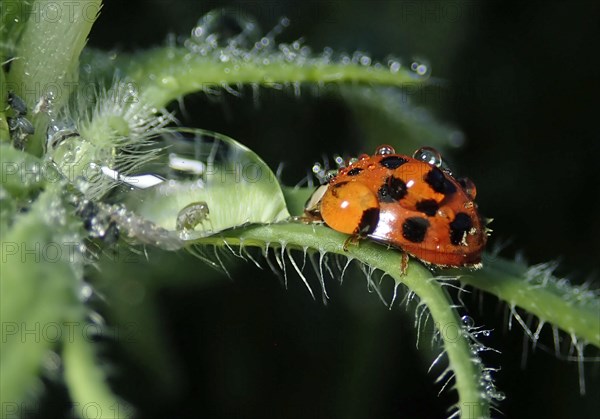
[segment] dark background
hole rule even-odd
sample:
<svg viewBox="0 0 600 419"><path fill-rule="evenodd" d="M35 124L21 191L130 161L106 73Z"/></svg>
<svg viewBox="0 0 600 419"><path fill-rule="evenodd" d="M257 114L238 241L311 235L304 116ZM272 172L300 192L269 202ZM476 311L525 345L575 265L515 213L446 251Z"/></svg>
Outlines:
<svg viewBox="0 0 600 419"><path fill-rule="evenodd" d="M454 168L476 181L480 210L494 219L492 243L510 241L502 255L509 258L521 251L531 264L560 259L559 273L578 283L597 276L600 242L598 159L600 155L598 123L600 8L597 2L438 1L426 2L377 1L373 2L319 1L222 2L141 0L123 2L107 1L90 37L89 46L130 51L164 43L167 33L187 36L199 17L213 8L228 6L254 16L265 32L274 27L281 15L291 18L291 25L278 39L287 43L302 36L317 52L327 45L336 50L365 50L378 60L391 53L402 58L425 57L433 67L433 76L445 80L448 87L422 101L440 120L460 127L467 141L461 149L446 151ZM312 417L329 418L446 417L445 409L456 400L453 391L436 396L441 385L432 383L438 374L426 372L433 355L416 349L412 308L388 311L366 287L359 275L351 275L342 288L336 281L329 281L330 304L313 301L294 276L287 291L270 271L261 271L248 264L232 262L233 282L219 276L209 287L194 286L194 277L214 275L184 256L175 259L162 255L153 260L156 265L177 267L176 277L191 277L184 285L159 287L156 314L169 360L166 372L151 373L134 354L112 350L120 366L113 385L140 406L142 417ZM178 115L184 125L221 131L251 147L273 168L285 161L284 182L294 185L324 152L365 153L363 132L344 103L332 95L312 96L307 89L300 99L286 92L264 93L257 108L250 94L238 99L225 95L218 101L199 93L185 99L186 113ZM555 359L552 353L538 349L521 368L523 334L519 327L506 331L504 307L487 295L478 309L477 299L466 298L469 315L495 332L485 343L503 352L486 356L488 366L501 366L496 384L508 397L498 408L509 418L584 418L600 410L598 365L586 365L587 396L579 397L577 364ZM551 347L551 337L546 328L541 341ZM429 337L424 337L419 348L429 348ZM386 143L402 143L400 139L382 139Z"/></svg>

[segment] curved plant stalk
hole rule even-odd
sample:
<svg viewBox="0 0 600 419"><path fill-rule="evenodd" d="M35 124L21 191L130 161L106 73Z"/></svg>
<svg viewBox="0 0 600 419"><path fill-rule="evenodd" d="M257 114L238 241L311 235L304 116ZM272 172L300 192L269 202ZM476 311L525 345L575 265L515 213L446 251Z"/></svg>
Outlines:
<svg viewBox="0 0 600 419"><path fill-rule="evenodd" d="M74 407L70 413L76 417L83 418L91 417L120 418L125 419L133 416L133 410L131 406L113 394L106 380L106 371L97 363L96 349L93 344L89 330L85 325L83 315L71 320L70 324L76 325L72 330L72 339L65 343L62 354L64 363L64 375Z"/></svg>
<svg viewBox="0 0 600 419"><path fill-rule="evenodd" d="M410 262L407 274L403 276L400 272L401 256L399 252L388 250L384 247L370 242L361 242L359 246L352 246L345 252L343 246L346 236L321 225L309 225L298 223L282 223L262 226L254 226L233 230L194 241L196 245L230 246L269 248L282 252L286 249L296 249L302 251L306 249L313 249L321 253L334 253L352 258L373 268L382 270L394 278L397 285L404 284L419 297L421 303L427 307L435 324L442 330L441 335L449 361L449 369L455 374L455 387L459 396L458 409L463 417L489 417L489 412L491 395L485 392L482 384L484 380L480 361L474 353L470 343L470 337L461 320L452 302L442 286L429 271L417 262ZM477 416L469 416L476 412Z"/></svg>
<svg viewBox="0 0 600 419"><path fill-rule="evenodd" d="M15 52L16 56L6 80L7 89L12 90L26 102L29 108L33 109L40 99L51 101L53 108L57 110L66 104L78 81L78 58L87 40L88 35L101 7L101 0L92 0L83 2L59 1L48 4L43 0L37 0L30 6L35 10L45 10L46 6L56 12L57 19L39 19L30 21L25 27ZM36 132L31 136L27 148L34 154L41 154L42 148L50 118L47 113L40 112L31 116Z"/></svg>
<svg viewBox="0 0 600 419"><path fill-rule="evenodd" d="M50 174L50 168L44 169L42 161L29 154L1 145L0 151L5 172L2 186L15 202L30 197L42 187L47 187L38 197L28 212L22 215L9 214L5 217L5 203L12 202L4 198L0 200L2 215L2 252L0 290L1 297L0 314L3 324L2 341L0 345L0 362L2 366L0 377L0 400L4 412L13 412L18 415L31 408L25 406L39 396L39 376L54 370L45 370L44 364L52 365L52 351L61 349L65 370L65 379L74 404L71 415L84 418L102 411L102 417L131 417L132 409L113 394L106 381L106 371L99 365L96 357L92 332L100 329L85 319L86 308L77 296L82 286L84 257L80 252L84 240L80 223L73 215L73 209L68 203L64 192L65 184L58 181L57 173Z"/></svg>
<svg viewBox="0 0 600 419"><path fill-rule="evenodd" d="M3 327L2 341L0 345L0 362L2 366L0 377L0 400L3 407L10 406L21 407L21 403L29 401L37 395L31 391L36 388L37 377L43 372L43 364L51 349L55 349L67 334L66 314L77 305L76 292L83 275L82 261L78 249L81 242L80 225L74 221L66 206L61 190L63 185L52 185L41 194L27 213L16 216L15 222L2 237L2 252L0 290L2 301L0 311Z"/></svg>
<svg viewBox="0 0 600 419"><path fill-rule="evenodd" d="M183 47L164 47L140 53L133 57L130 65L123 70L125 76L133 81L140 90L143 101L157 107L161 107L178 98L190 93L223 87L227 88L244 84L266 86L277 86L284 83L290 84L311 83L317 84L328 83L346 83L375 84L401 87L407 85L418 85L426 81L427 77L420 77L405 69L392 71L385 67L366 66L358 63L349 63L345 64L317 57L305 57L304 61L287 62L279 52L253 56L248 60L233 57L225 62L216 61L212 58L196 54Z"/></svg>
<svg viewBox="0 0 600 419"><path fill-rule="evenodd" d="M545 264L530 267L517 261L505 259L489 253L483 253L483 268L475 271L466 271L462 269L448 269L440 272L445 276L454 276L462 283L490 293L507 303L511 307L518 306L537 316L542 324L547 324L558 327L573 337L600 348L600 300L598 291L589 289L585 286L572 286L568 281L559 279L552 275L553 266ZM304 203L313 192L310 188L293 188L287 187L283 189L291 215L301 215ZM541 328L535 333L530 333L532 338L538 338Z"/></svg>
<svg viewBox="0 0 600 419"><path fill-rule="evenodd" d="M598 296L598 291L593 291L584 286L573 286L566 280L559 280L552 273L555 266L545 264L528 267L524 264L487 255L484 259L484 269L466 274L462 271L455 270L451 272L463 283L487 292L506 302L511 308L520 307L539 318L539 326L535 332L531 332L525 326L526 331L535 342L538 338L544 323L560 328L574 338L593 345L600 348L600 300Z"/></svg>

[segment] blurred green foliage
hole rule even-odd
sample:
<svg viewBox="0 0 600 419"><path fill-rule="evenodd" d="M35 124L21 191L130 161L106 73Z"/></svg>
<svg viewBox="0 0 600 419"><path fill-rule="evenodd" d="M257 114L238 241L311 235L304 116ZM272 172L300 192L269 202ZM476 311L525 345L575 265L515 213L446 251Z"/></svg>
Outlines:
<svg viewBox="0 0 600 419"><path fill-rule="evenodd" d="M597 173L593 161L600 151L595 113L598 91L593 70L599 58L588 41L598 36L598 6L590 3L571 7L562 3L516 4L501 2L378 2L376 7L367 2L274 2L108 1L90 36L91 47L108 49L116 47L127 52L163 43L168 31L186 37L198 18L212 8L226 5L254 16L267 31L285 14L293 23L278 39L289 41L303 35L311 47L353 51L359 47L380 60L390 53L408 60L415 54L428 60L439 83L420 92L402 91L406 98L450 122L443 126L430 123L432 116L416 112L413 121L423 118L423 124L396 125L389 109L374 110L359 91L303 90L301 97L292 97L292 92L261 90L256 101L249 89L241 96L195 94L172 106L184 125L222 132L248 145L273 168L284 161L283 183L296 184L321 154L370 152L383 141L409 153L419 138L446 138L452 166L476 181L481 212L494 218L494 239L513 240L503 254L510 257L520 249L536 263L562 257L560 272L575 272L578 283L598 265L600 226L598 215ZM439 398L431 375L427 375L429 339L424 338L416 351L412 312L387 311L375 294L367 294L361 272L350 271L343 286L329 281L330 305L315 304L299 281L290 281L289 290L277 285L273 274L237 260L227 261L233 281L201 265L192 256L151 250L146 254L125 249L99 250L104 256L89 278L102 298L95 303L108 322L127 332L118 346L107 345L101 360L119 366L110 383L117 393L141 407L141 417L234 417L442 417L455 396L445 391ZM470 313L479 323L496 327L489 344L503 353L483 358L488 365L502 365L497 384L509 396L500 409L509 417L587 417L600 408L598 398L578 396L576 364L557 362L548 351L537 351L522 370L517 367L524 354L519 331L506 334L497 321L502 309L492 298L477 295L465 299ZM54 409L58 417L68 404L61 381L43 377L48 392L40 401L45 413ZM585 369L589 395L599 392L598 368ZM454 153L451 144L459 145L464 138L465 145ZM541 340L551 347L550 333Z"/></svg>

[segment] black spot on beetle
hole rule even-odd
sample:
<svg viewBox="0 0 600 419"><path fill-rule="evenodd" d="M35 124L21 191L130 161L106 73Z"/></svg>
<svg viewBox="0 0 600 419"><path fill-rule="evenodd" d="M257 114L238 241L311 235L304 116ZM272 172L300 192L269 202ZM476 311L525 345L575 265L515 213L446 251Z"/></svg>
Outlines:
<svg viewBox="0 0 600 419"><path fill-rule="evenodd" d="M430 171L424 176L424 180L430 185L435 192L441 193L445 195L449 195L456 192L456 187L446 176L441 170L436 167L432 167Z"/></svg>
<svg viewBox="0 0 600 419"><path fill-rule="evenodd" d="M405 239L411 242L416 243L420 243L424 240L427 230L429 226L429 222L427 219L420 217L410 217L405 220L402 226L402 234Z"/></svg>
<svg viewBox="0 0 600 419"><path fill-rule="evenodd" d="M359 173L363 171L363 169L361 168L352 168L354 169L350 169L347 173L348 176L355 176L359 174Z"/></svg>
<svg viewBox="0 0 600 419"><path fill-rule="evenodd" d="M416 208L417 210L424 213L429 216L434 216L437 212L439 208L439 206L437 202L433 199L425 199L418 202L417 201Z"/></svg>
<svg viewBox="0 0 600 419"><path fill-rule="evenodd" d="M399 167L407 162L407 160L401 157L397 156L388 156L383 158L382 158L379 163L383 166L389 169L395 169Z"/></svg>
<svg viewBox="0 0 600 419"><path fill-rule="evenodd" d="M334 189L336 189L350 182L346 181L343 181L338 183L337 183L334 185L333 186Z"/></svg>
<svg viewBox="0 0 600 419"><path fill-rule="evenodd" d="M450 224L450 239L451 243L455 245L459 245L463 239L464 235L472 228L473 224L471 219L469 215L465 213L461 212L456 214L455 218Z"/></svg>
<svg viewBox="0 0 600 419"><path fill-rule="evenodd" d="M407 188L405 182L402 180L393 176L389 176L385 181L378 191L378 198L380 202L388 203L392 203L398 201L406 196L407 192Z"/></svg>
<svg viewBox="0 0 600 419"><path fill-rule="evenodd" d="M379 212L380 214L379 208L369 208L364 210L360 221L358 227L358 234L362 236L362 235L366 235L372 233L375 229L379 220Z"/></svg>

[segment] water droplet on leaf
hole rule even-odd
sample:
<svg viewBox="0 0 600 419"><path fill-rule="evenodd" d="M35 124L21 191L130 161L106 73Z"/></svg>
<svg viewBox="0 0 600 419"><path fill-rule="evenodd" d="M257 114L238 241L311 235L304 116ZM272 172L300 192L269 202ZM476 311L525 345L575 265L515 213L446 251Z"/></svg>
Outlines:
<svg viewBox="0 0 600 419"><path fill-rule="evenodd" d="M411 64L410 69L419 76L424 77L429 76L431 72L431 68L429 64L423 61L419 60L414 60Z"/></svg>
<svg viewBox="0 0 600 419"><path fill-rule="evenodd" d="M207 47L210 49L222 48L232 46L247 49L257 41L260 31L256 21L238 10L226 9L220 9L209 12L198 21L197 26L193 28L190 39L194 44Z"/></svg>
<svg viewBox="0 0 600 419"><path fill-rule="evenodd" d="M474 319L471 317L467 315L461 317L461 322L462 320L463 324L469 328L473 327L475 323Z"/></svg>

